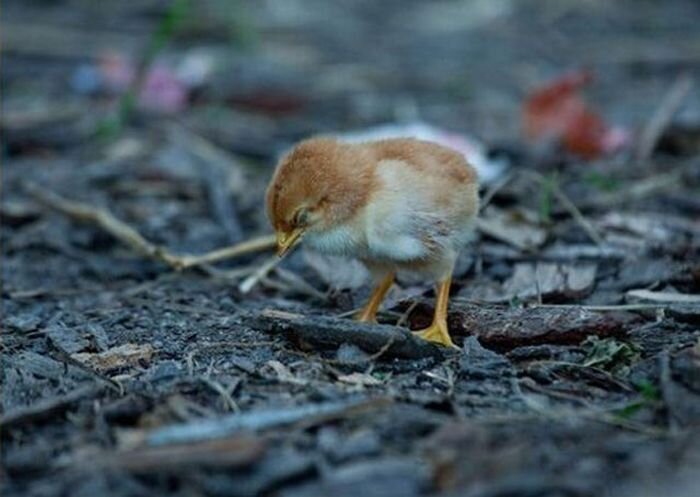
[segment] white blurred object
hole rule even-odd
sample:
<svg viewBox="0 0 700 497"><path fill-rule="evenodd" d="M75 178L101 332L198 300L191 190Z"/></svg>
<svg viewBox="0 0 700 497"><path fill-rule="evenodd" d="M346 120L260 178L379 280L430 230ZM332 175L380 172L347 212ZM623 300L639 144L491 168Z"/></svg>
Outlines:
<svg viewBox="0 0 700 497"><path fill-rule="evenodd" d="M393 138L402 138L411 137L437 143L453 149L463 154L466 159L477 171L480 183L485 184L491 183L502 176L508 165L505 159L496 159L488 157L486 148L483 143L471 137L442 129L420 121L386 124L352 132L336 134L336 138L346 142L354 143Z"/></svg>

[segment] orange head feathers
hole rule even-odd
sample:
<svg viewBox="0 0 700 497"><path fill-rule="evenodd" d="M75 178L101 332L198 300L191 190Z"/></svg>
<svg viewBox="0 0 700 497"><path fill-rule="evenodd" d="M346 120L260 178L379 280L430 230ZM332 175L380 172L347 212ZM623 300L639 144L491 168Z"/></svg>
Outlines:
<svg viewBox="0 0 700 497"><path fill-rule="evenodd" d="M301 142L280 161L267 191L266 199L268 216L278 238L278 248L281 255L291 248L307 231L320 231L327 230L352 217L366 202L371 190L371 178L369 161L355 150L349 150L348 146L331 139L323 138L315 138Z"/></svg>

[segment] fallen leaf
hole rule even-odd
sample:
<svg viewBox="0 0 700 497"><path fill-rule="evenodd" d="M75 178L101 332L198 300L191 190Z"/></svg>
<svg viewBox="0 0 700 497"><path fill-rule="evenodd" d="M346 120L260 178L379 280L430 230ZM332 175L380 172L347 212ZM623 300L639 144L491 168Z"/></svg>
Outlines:
<svg viewBox="0 0 700 497"><path fill-rule="evenodd" d="M618 376L626 376L629 372L629 366L640 359L640 349L634 344L619 341L614 338L607 338L601 339L596 336L592 336L583 341L582 346L587 354L584 360L583 365L587 367L596 367L607 370Z"/></svg>
<svg viewBox="0 0 700 497"><path fill-rule="evenodd" d="M628 140L628 134L624 129L609 126L598 113L590 109L580 91L592 81L592 75L586 71L577 71L565 75L538 88L527 97L522 111L523 127L526 138L535 143L546 143L550 142L561 143L566 150L585 159L592 159L615 152L624 146Z"/></svg>
<svg viewBox="0 0 700 497"><path fill-rule="evenodd" d="M635 290L631 290L626 293L626 296L630 298L635 299L664 303L700 304L700 294L687 294L671 292L653 291L642 289L637 289Z"/></svg>

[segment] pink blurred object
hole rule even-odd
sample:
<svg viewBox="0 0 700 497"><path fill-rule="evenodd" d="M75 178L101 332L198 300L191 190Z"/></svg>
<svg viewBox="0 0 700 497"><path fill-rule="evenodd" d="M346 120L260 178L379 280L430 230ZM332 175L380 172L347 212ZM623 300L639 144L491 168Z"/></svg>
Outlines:
<svg viewBox="0 0 700 497"><path fill-rule="evenodd" d="M186 106L188 94L188 90L184 84L176 77L174 72L163 66L154 66L148 73L140 92L138 100L141 107L148 110L166 113L174 113L183 110Z"/></svg>
<svg viewBox="0 0 700 497"><path fill-rule="evenodd" d="M206 54L193 52L185 56L177 67L172 67L162 61L158 60L149 68L142 84L138 97L138 106L149 111L171 114L183 110L186 106L190 91L204 82L211 72L213 67L213 60ZM123 93L129 89L134 82L137 70L135 64L124 54L117 52L105 52L100 57L97 65L102 87L108 91L118 94Z"/></svg>

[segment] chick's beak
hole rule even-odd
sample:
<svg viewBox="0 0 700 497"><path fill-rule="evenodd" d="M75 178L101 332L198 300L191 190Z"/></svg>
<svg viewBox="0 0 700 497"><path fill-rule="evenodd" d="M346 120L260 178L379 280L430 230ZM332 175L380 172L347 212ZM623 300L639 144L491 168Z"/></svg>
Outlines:
<svg viewBox="0 0 700 497"><path fill-rule="evenodd" d="M289 232L285 232L281 231L277 232L277 255L280 257L284 256L300 239L304 232L304 228L295 228Z"/></svg>

